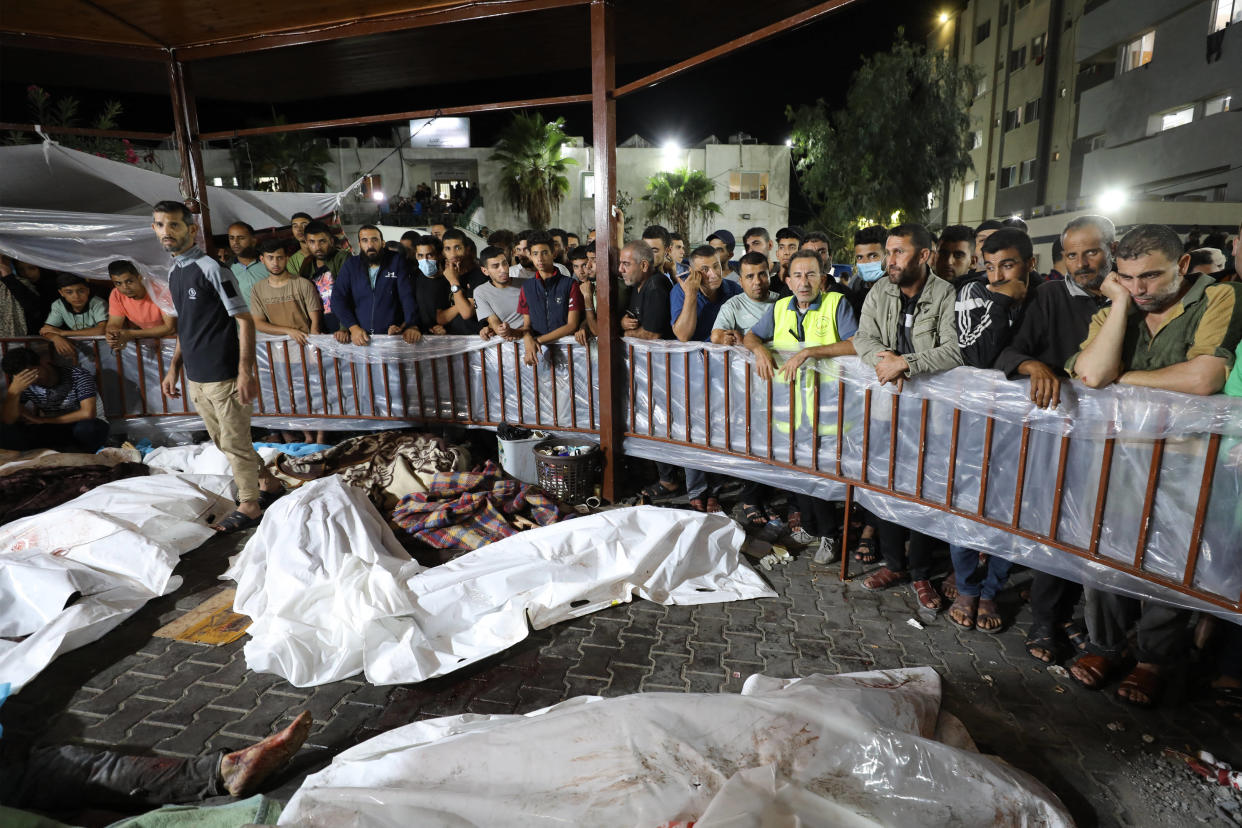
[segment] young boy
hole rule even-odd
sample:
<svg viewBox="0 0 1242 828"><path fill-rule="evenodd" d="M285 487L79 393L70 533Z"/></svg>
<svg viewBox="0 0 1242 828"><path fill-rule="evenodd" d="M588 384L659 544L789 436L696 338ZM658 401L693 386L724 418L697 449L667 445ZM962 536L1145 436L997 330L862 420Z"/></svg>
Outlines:
<svg viewBox="0 0 1242 828"><path fill-rule="evenodd" d="M575 333L581 324L584 301L578 282L568 275L563 274L553 265L553 242L549 234L538 230L529 237L529 255L535 267L535 276L522 285L518 311L523 316L524 362L528 365L535 364L542 345Z"/></svg>
<svg viewBox="0 0 1242 828"><path fill-rule="evenodd" d="M81 337L104 335L108 318L107 304L100 297L92 297L86 280L79 276L70 274L61 274L56 281L60 298L54 301L45 323L40 330L40 335L48 339L62 356L71 357L76 353L66 337Z"/></svg>
<svg viewBox="0 0 1242 828"><path fill-rule="evenodd" d="M507 259L502 248L490 246L483 250L480 259L483 271L490 281L473 292L478 319L484 323L479 335L485 341L497 335L507 340L519 339L524 335L523 316L517 311L524 280L511 278Z"/></svg>
<svg viewBox="0 0 1242 828"><path fill-rule="evenodd" d="M176 331L176 318L161 310L148 293L141 277L132 262L125 260L116 260L109 264L108 271L114 286L108 302L108 317L105 335L110 346L115 350L122 350L130 340L144 338L159 338L174 335Z"/></svg>
<svg viewBox="0 0 1242 828"><path fill-rule="evenodd" d="M323 315L323 305L317 288L307 279L291 276L287 270L287 259L283 241L271 238L259 246L260 261L269 276L252 285L248 303L258 331L269 335L287 336L300 345L306 345L308 335L320 335ZM305 430L302 436L304 442L323 443L323 431L314 434ZM286 442L295 442L298 438L293 432L285 431L282 435Z"/></svg>

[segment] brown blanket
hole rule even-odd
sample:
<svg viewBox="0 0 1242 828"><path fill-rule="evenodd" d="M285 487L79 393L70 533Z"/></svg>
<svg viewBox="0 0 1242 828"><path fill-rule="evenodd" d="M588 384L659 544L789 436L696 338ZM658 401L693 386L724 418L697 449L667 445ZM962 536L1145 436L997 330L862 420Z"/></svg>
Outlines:
<svg viewBox="0 0 1242 828"><path fill-rule="evenodd" d="M68 501L105 483L136 476L146 476L150 469L142 463L124 462L115 466L95 465L21 469L0 477L0 525L31 515L38 514Z"/></svg>

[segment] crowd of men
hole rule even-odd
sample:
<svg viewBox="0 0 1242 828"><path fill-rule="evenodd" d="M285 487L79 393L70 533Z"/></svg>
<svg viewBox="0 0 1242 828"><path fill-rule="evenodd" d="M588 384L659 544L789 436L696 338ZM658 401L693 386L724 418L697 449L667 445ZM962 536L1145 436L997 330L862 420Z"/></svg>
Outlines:
<svg viewBox="0 0 1242 828"><path fill-rule="evenodd" d="M1112 222L1100 215L1070 220L1054 245L1052 269L1041 275L1025 225L1014 219L945 227L936 238L921 224L864 227L855 234L852 264L833 266L828 236L794 227L747 230L739 252L733 233L719 229L698 246L656 224L618 249L624 336L743 346L751 352L758 377L808 384L819 360L856 354L885 385L968 365L1027 379L1033 404L1055 408L1069 378L1098 389L1115 382L1193 394L1241 394L1242 286L1223 258L1188 246L1170 227L1140 224L1118 239ZM72 337L105 335L114 349L134 338L175 334L179 341L162 390L175 398L183 365L190 395L211 436L232 464L239 491L237 510L215 524L220 532L252 527L280 491L251 446L250 403L258 391L254 377L255 331L306 341L308 335L329 334L342 344L365 348L375 335L399 335L409 344L446 333L521 341L524 362L534 365L544 345L567 336L586 344L596 333L596 252L592 240L560 229L491 232L482 251L463 231L441 225L387 240L378 226L361 226L352 255L326 224L299 213L290 220L294 245L275 237L258 243L253 228L239 221L228 228L227 267L199 248L195 219L176 201L154 207L153 230L175 261L168 281L176 317L158 310L132 263L117 260L109 269L115 287L107 303L92 296L81 278L61 275L45 307L26 302L24 332L46 337L52 349L10 348L2 365L10 383L0 413L3 442L8 448L65 443L87 451L102 446L108 431L90 372L57 364L50 351L72 355ZM949 544L950 576L933 585L937 541L913 528L799 493L778 492L755 481L739 481L737 517L750 530L777 524L823 564L847 553L874 569L862 584L877 591L908 583L922 609L946 612L952 624L990 634L1006 627L996 597L1006 583L1012 563L982 550ZM1156 702L1168 671L1185 653L1189 613L1152 602L1141 603L1036 571L1030 593L1034 621L1025 641L1032 658L1049 663L1077 655L1071 674L1086 687L1100 688L1124 672L1117 694L1136 705ZM654 479L639 496L654 503L680 495L697 511L719 512L727 478L709 471L656 462ZM1242 646L1237 626L1226 625L1218 687L1242 689ZM862 521L855 549L840 551L841 520ZM797 389L791 400L795 420L809 421L810 396ZM1073 619L1082 600L1086 629Z"/></svg>

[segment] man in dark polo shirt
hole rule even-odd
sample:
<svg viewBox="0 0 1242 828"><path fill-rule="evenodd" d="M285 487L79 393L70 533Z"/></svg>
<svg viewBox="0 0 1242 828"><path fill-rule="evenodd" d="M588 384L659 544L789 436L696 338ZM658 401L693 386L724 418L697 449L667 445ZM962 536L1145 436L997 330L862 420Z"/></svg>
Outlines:
<svg viewBox="0 0 1242 828"><path fill-rule="evenodd" d="M195 245L197 226L184 204L163 200L153 207L153 228L162 246L175 258L169 274L169 287L178 317L177 346L167 374L162 381L162 390L168 397L179 398L178 380L183 361L188 384L188 393L213 442L228 457L238 491L238 509L212 526L218 531L229 533L258 524L265 507L281 493L280 484L268 474L250 439L251 402L259 392L255 374L255 326L245 298L240 293L234 275Z"/></svg>
<svg viewBox="0 0 1242 828"><path fill-rule="evenodd" d="M1081 350L1067 361L1066 370L1092 388L1101 388L1114 382L1200 395L1213 395L1222 389L1236 358L1234 353L1242 336L1242 299L1237 285L1216 283L1210 275L1188 273L1189 258L1178 235L1164 225L1138 225L1120 240L1116 253L1118 270L1104 280L1100 289L1113 303L1096 314ZM1145 707L1155 703L1165 682L1165 674L1184 651L1188 611L1091 588L1086 589L1086 616L1089 637L1088 652L1070 668L1075 679L1090 689L1099 689L1119 671L1131 626L1136 629L1135 657L1138 663L1121 682L1116 694L1125 702Z"/></svg>

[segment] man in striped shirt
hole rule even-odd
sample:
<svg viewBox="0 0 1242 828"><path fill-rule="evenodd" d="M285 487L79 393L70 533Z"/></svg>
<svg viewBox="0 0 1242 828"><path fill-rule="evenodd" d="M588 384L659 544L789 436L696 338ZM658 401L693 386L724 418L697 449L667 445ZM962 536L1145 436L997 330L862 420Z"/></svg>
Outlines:
<svg viewBox="0 0 1242 828"><path fill-rule="evenodd" d="M54 364L50 353L39 353L30 348L20 347L9 350L0 364L6 376L7 388L0 410L0 444L5 448L19 450L42 448L94 453L104 445L109 433L109 424L104 418L93 375L80 367L62 368Z"/></svg>

